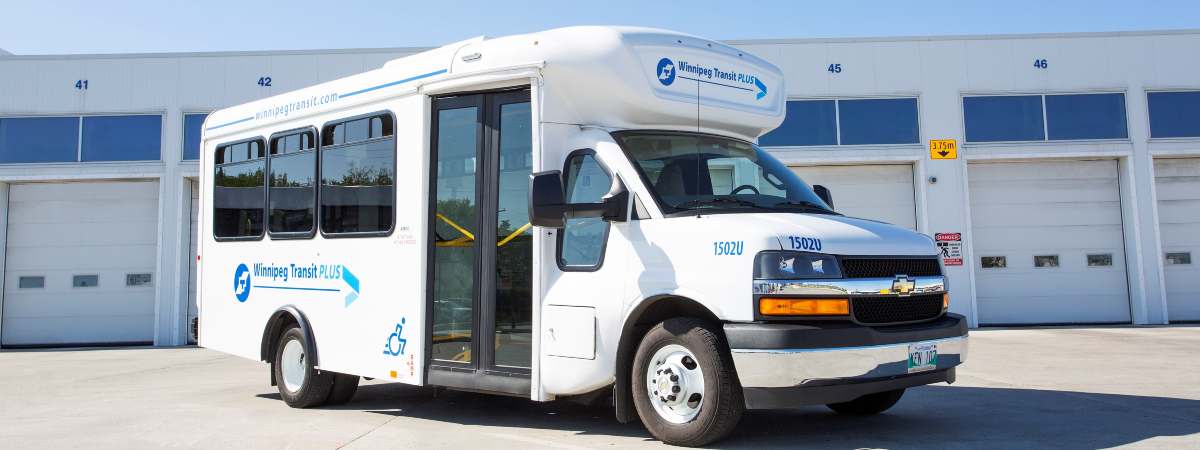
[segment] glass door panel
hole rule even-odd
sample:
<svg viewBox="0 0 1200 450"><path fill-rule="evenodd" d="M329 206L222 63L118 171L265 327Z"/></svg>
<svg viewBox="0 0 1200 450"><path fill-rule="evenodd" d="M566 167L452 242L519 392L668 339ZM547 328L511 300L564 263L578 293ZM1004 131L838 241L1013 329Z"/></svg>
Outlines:
<svg viewBox="0 0 1200 450"><path fill-rule="evenodd" d="M476 299L476 259L475 248L477 192L476 186L479 133L477 107L436 110L438 122L436 148L433 162L436 166L436 193L434 233L432 321L432 360L473 362L473 335Z"/></svg>
<svg viewBox="0 0 1200 450"><path fill-rule="evenodd" d="M496 241L495 258L496 282L494 296L494 365L500 367L531 368L532 340L532 248L533 230L528 220L527 203L527 192L533 157L532 151L531 106L529 102L501 104L502 97L498 95L494 128L498 131L496 175ZM528 100L528 92L522 92L524 98Z"/></svg>

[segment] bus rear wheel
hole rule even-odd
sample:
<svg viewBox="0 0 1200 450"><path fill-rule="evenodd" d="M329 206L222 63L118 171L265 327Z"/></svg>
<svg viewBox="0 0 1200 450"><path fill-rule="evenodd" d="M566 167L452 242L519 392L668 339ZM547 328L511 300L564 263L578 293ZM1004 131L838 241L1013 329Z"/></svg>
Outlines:
<svg viewBox="0 0 1200 450"><path fill-rule="evenodd" d="M648 332L641 342L634 359L632 378L634 404L643 423L654 437L667 444L690 447L706 445L725 437L736 427L744 410L743 393L734 368L730 351L721 330L707 321L696 318L673 318L658 324Z"/></svg>
<svg viewBox="0 0 1200 450"><path fill-rule="evenodd" d="M293 324L283 331L276 347L273 369L281 398L292 408L307 408L324 404L329 397L332 386L332 373L319 371L311 363L308 357L312 343L308 342L298 326Z"/></svg>

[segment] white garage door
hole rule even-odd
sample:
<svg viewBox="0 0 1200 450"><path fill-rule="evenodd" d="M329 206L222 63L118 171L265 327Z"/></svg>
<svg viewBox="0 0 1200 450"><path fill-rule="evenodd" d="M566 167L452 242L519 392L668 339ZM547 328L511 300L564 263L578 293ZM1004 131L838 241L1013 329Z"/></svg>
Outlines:
<svg viewBox="0 0 1200 450"><path fill-rule="evenodd" d="M1200 159L1156 159L1154 165L1161 240L1164 262L1164 274L1168 305L1169 322L1200 321L1200 267L1193 258L1200 255Z"/></svg>
<svg viewBox="0 0 1200 450"><path fill-rule="evenodd" d="M968 164L968 172L978 316L980 324L1125 323L1130 321L1129 300L1126 280L1117 165L1115 161L1040 162Z"/></svg>
<svg viewBox="0 0 1200 450"><path fill-rule="evenodd" d="M810 185L823 185L831 191L837 212L853 217L858 217L890 223L911 230L916 230L913 165L900 165L803 166L792 166L792 170Z"/></svg>
<svg viewBox="0 0 1200 450"><path fill-rule="evenodd" d="M116 343L149 343L153 342L156 255L158 228L158 182L112 182L106 183L21 184L10 186L7 259L5 270L4 306L0 342L4 346L23 346Z"/></svg>

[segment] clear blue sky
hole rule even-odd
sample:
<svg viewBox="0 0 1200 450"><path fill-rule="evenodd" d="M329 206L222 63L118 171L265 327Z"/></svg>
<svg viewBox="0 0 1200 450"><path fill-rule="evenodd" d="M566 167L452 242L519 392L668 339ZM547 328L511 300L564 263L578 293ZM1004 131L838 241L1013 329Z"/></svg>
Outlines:
<svg viewBox="0 0 1200 450"><path fill-rule="evenodd" d="M545 0L535 1L292 1L217 0L211 1L94 1L0 0L0 48L19 54L128 53L436 46L480 35L501 36L575 25L634 25L669 29L721 40L738 39L852 37L1152 30L1200 28L1200 1L1020 0L994 1L858 1L850 0L794 1L739 0L705 1L600 0L583 2Z"/></svg>

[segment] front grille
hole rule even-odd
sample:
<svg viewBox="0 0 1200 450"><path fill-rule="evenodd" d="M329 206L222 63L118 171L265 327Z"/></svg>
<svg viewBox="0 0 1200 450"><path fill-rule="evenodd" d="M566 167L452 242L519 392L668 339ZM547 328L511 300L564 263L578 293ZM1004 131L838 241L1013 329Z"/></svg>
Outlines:
<svg viewBox="0 0 1200 450"><path fill-rule="evenodd" d="M854 318L860 323L869 324L880 324L909 322L936 318L941 313L943 304L943 294L924 294L905 297L859 297L851 299Z"/></svg>
<svg viewBox="0 0 1200 450"><path fill-rule="evenodd" d="M940 266L936 258L884 259L870 259L848 258L840 260L844 276L848 278L890 278L901 274L913 277L924 276L941 276Z"/></svg>

